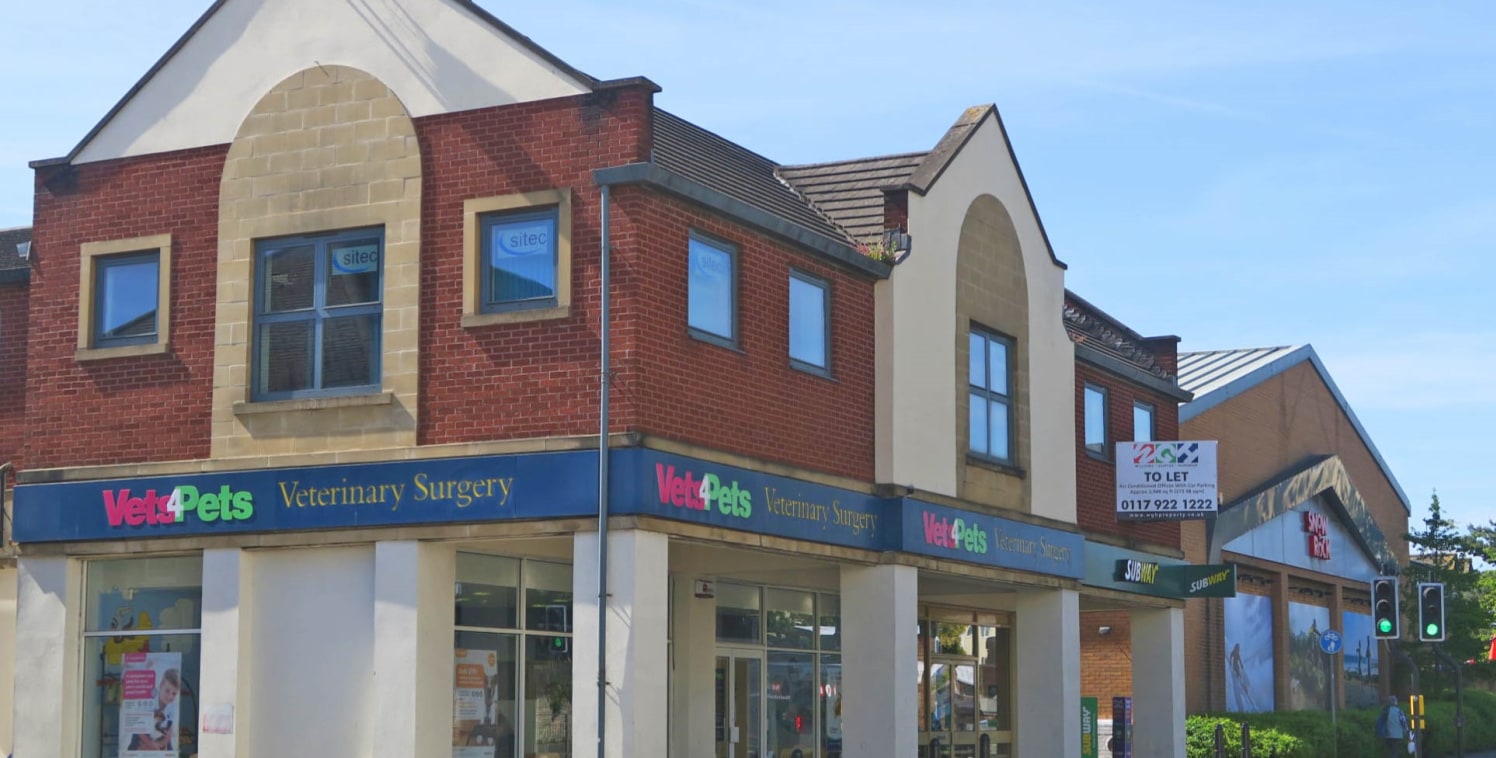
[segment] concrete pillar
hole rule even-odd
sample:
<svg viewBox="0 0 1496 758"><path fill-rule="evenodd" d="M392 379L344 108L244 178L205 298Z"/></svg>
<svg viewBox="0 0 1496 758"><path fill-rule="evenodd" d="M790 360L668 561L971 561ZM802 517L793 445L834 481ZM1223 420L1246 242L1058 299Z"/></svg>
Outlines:
<svg viewBox="0 0 1496 758"><path fill-rule="evenodd" d="M1184 758L1186 754L1186 721L1184 655L1184 611L1180 608L1136 609L1131 611L1131 648L1133 671L1134 755L1162 758Z"/></svg>
<svg viewBox="0 0 1496 758"><path fill-rule="evenodd" d="M842 676L843 755L861 758L906 758L917 754L918 730L918 670L917 643L918 569L908 566L884 565L868 567L842 567L840 575L843 671Z"/></svg>
<svg viewBox="0 0 1496 758"><path fill-rule="evenodd" d="M1079 594L1071 589L1019 593L1015 606L1017 680L1015 745L1017 758L1049 758L1078 755L1080 751L1080 677Z"/></svg>
<svg viewBox="0 0 1496 758"><path fill-rule="evenodd" d="M74 728L80 704L76 673L81 600L81 565L64 557L18 558L17 624L15 650L15 689L26 694L14 702L14 754L22 756L70 756L78 754L78 738Z"/></svg>
<svg viewBox="0 0 1496 758"><path fill-rule="evenodd" d="M715 682L716 602L714 598L696 598L694 591L695 580L707 577L700 559L688 563L672 564L671 680L672 684L670 718L671 756L711 756L715 749L715 702L713 696Z"/></svg>
<svg viewBox="0 0 1496 758"><path fill-rule="evenodd" d="M609 758L658 758L665 755L668 741L666 708L668 672L667 643L669 539L666 535L640 530L610 532L608 539L607 655L605 717L605 755ZM575 534L573 563L574 611L572 754L581 758L597 755L598 655L599 618L598 597L598 534L592 532Z"/></svg>
<svg viewBox="0 0 1496 758"><path fill-rule="evenodd" d="M453 717L453 589L455 581L455 554L449 545L408 541L376 542L374 560L374 629L373 682L374 690L373 757L378 758L402 758L450 754Z"/></svg>
<svg viewBox="0 0 1496 758"><path fill-rule="evenodd" d="M202 758L235 758L248 755L247 740L248 731L240 727L248 720L248 672L253 664L250 624L252 617L250 606L253 554L236 548L205 550L203 554L202 603L199 691L198 755ZM230 729L229 733L207 733L210 726L216 730ZM247 673L241 681L240 672Z"/></svg>
<svg viewBox="0 0 1496 758"><path fill-rule="evenodd" d="M17 572L14 568L0 569L0 754L10 755L13 742L12 727L14 679L16 616Z"/></svg>

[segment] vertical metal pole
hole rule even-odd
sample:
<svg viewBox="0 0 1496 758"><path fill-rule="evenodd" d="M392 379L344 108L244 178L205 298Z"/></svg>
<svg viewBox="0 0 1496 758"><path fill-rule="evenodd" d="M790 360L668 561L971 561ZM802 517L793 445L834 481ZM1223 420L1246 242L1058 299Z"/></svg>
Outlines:
<svg viewBox="0 0 1496 758"><path fill-rule="evenodd" d="M1215 758L1226 758L1225 749L1224 727L1222 723L1217 723L1214 732L1214 754Z"/></svg>
<svg viewBox="0 0 1496 758"><path fill-rule="evenodd" d="M600 414L598 464L599 489L598 510L598 615L597 753L598 758L605 758L605 748L607 692L608 548L609 485L610 340L610 268L609 217L610 187L604 184L601 188L600 231L601 281L600 290Z"/></svg>
<svg viewBox="0 0 1496 758"><path fill-rule="evenodd" d="M1326 655L1330 663L1331 674L1330 681L1330 708L1332 719L1332 758L1338 758L1338 721L1337 716L1338 694L1338 675L1335 655Z"/></svg>

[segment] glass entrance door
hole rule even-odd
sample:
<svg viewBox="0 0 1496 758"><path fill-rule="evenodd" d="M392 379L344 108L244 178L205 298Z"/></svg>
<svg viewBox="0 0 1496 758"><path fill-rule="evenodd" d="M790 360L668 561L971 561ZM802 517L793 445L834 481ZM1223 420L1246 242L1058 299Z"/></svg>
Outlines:
<svg viewBox="0 0 1496 758"><path fill-rule="evenodd" d="M717 655L715 674L715 726L716 758L762 758L763 720L763 667L762 654L754 651L721 650Z"/></svg>
<svg viewBox="0 0 1496 758"><path fill-rule="evenodd" d="M979 735L977 729L976 704L976 661L957 659L934 659L929 671L930 699L929 723L923 739L928 746L933 738L939 738L939 752L929 758L978 758Z"/></svg>

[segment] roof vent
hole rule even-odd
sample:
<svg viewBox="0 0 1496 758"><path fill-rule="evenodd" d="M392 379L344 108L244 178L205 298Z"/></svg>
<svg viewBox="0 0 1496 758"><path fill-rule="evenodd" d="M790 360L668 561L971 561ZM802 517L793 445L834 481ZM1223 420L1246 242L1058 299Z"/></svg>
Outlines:
<svg viewBox="0 0 1496 758"><path fill-rule="evenodd" d="M16 244L16 249L18 256L23 260L29 260L32 244L31 240Z"/></svg>

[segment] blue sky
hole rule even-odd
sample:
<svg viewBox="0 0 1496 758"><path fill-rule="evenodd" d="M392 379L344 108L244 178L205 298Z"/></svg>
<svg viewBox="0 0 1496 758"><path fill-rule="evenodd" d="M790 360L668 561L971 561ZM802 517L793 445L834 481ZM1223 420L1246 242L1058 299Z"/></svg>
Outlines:
<svg viewBox="0 0 1496 758"><path fill-rule="evenodd" d="M1312 343L1408 493L1419 516L1436 487L1447 512L1466 522L1495 519L1496 469L1480 451L1496 420L1496 254L1496 148L1496 5L1476 3L1303 2L1007 2L927 0L918 7L892 2L644 0L628 3L573 0L562 15L551 2L486 0L480 4L577 67L603 79L644 74L664 86L658 104L781 162L797 163L929 149L967 105L997 102L1071 288L1145 334L1177 333L1187 350ZM0 11L0 115L0 228L30 223L30 160L65 154L197 16L209 0L51 0L45 3L6 3Z"/></svg>

